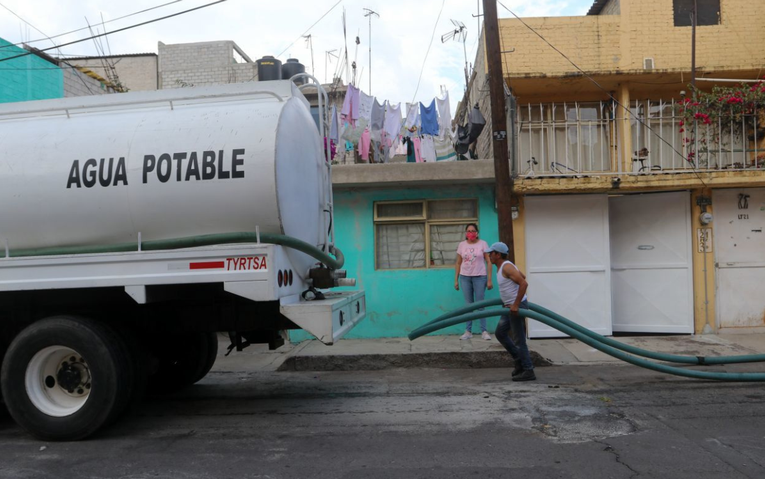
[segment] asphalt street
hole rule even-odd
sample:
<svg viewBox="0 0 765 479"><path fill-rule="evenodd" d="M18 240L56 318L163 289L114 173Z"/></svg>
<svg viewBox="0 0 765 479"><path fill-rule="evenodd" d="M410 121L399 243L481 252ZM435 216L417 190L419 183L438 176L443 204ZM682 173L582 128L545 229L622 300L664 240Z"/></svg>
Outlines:
<svg viewBox="0 0 765 479"><path fill-rule="evenodd" d="M582 366L557 366L538 368L536 382L514 383L509 380L511 369L395 369L382 371L282 372L216 370L196 385L172 396L147 399L130 415L90 440L68 443L39 442L24 434L3 410L0 415L0 477L7 478L317 478L624 478L765 478L765 385L754 383L713 383L667 376L619 363ZM756 371L757 365L741 365L735 371Z"/></svg>

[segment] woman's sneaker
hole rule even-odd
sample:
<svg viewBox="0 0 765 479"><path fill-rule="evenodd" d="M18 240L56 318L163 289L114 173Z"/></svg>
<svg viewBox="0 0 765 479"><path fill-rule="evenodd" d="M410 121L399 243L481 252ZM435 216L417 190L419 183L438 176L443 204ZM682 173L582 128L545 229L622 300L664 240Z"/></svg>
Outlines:
<svg viewBox="0 0 765 479"><path fill-rule="evenodd" d="M468 340L472 338L472 333L470 332L465 332L460 338L460 340Z"/></svg>
<svg viewBox="0 0 765 479"><path fill-rule="evenodd" d="M487 331L483 331L482 334L482 339L491 341L490 340L492 339L490 335Z"/></svg>
<svg viewBox="0 0 765 479"><path fill-rule="evenodd" d="M524 370L523 372L516 376L512 377L512 381L529 381L536 380L536 378L535 374L533 370Z"/></svg>

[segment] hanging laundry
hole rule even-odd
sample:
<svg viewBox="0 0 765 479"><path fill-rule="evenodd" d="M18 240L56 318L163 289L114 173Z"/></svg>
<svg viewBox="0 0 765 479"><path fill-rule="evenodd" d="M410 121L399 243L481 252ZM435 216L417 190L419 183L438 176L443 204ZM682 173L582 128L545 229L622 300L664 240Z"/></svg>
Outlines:
<svg viewBox="0 0 765 479"><path fill-rule="evenodd" d="M348 122L353 126L359 117L360 90L349 83L341 112L343 116L343 120Z"/></svg>
<svg viewBox="0 0 765 479"><path fill-rule="evenodd" d="M383 129L387 136L391 142L391 144L397 140L400 132L402 121L400 103L394 107L388 102L385 113L384 125Z"/></svg>
<svg viewBox="0 0 765 479"><path fill-rule="evenodd" d="M420 103L421 123L422 121L421 133L425 135L439 135L438 115L437 113L434 99L427 108L424 104Z"/></svg>
<svg viewBox="0 0 765 479"><path fill-rule="evenodd" d="M414 147L412 139L408 137L404 137L403 140L406 149L407 163L412 163L416 162Z"/></svg>
<svg viewBox="0 0 765 479"><path fill-rule="evenodd" d="M359 144L359 152L362 160L369 162L369 157L371 141L371 136L369 130L365 129L362 133L360 137Z"/></svg>
<svg viewBox="0 0 765 479"><path fill-rule="evenodd" d="M420 123L420 113L419 104L413 104L407 103L407 111L406 120L404 126L407 131L407 135L410 136L413 131L419 129Z"/></svg>
<svg viewBox="0 0 765 479"><path fill-rule="evenodd" d="M366 119L368 125L371 123L371 119L373 103L376 99L372 96L368 95L364 92L360 90L359 113L359 119Z"/></svg>
<svg viewBox="0 0 765 479"><path fill-rule="evenodd" d="M382 132L385 119L385 107L378 102L377 99L374 99L371 112L371 137L373 141L380 143L382 139Z"/></svg>
<svg viewBox="0 0 765 479"><path fill-rule="evenodd" d="M424 162L436 162L436 154L433 136L429 135L423 135L421 139L420 146L420 156Z"/></svg>
<svg viewBox="0 0 765 479"><path fill-rule="evenodd" d="M436 153L436 161L452 161L457 160L457 154L454 149L451 139L447 138L434 138L435 149Z"/></svg>
<svg viewBox="0 0 765 479"><path fill-rule="evenodd" d="M326 161L330 161L334 159L336 155L336 145L334 141L326 137L324 139L324 146L325 158L327 154L326 152L327 148L328 145L329 147L329 156ZM329 142L329 145L326 143Z"/></svg>
<svg viewBox="0 0 765 479"><path fill-rule="evenodd" d="M415 136L411 140L413 144L415 157L415 161L418 163L424 162L421 156L421 149L420 151L421 142L420 138Z"/></svg>
<svg viewBox="0 0 765 479"><path fill-rule="evenodd" d="M452 127L452 118L450 110L449 92L446 90L444 99L436 98L439 117L438 116L439 130L439 138L443 139L446 137L453 138L456 134Z"/></svg>
<svg viewBox="0 0 765 479"><path fill-rule="evenodd" d="M368 126L368 120L363 118L359 118L355 125L346 124L345 129L341 137L341 138L351 142L357 144L363 132Z"/></svg>
<svg viewBox="0 0 765 479"><path fill-rule="evenodd" d="M331 109L330 118L330 130L329 137L334 143L339 143L340 134L339 129L339 122L338 117L337 110L334 104Z"/></svg>

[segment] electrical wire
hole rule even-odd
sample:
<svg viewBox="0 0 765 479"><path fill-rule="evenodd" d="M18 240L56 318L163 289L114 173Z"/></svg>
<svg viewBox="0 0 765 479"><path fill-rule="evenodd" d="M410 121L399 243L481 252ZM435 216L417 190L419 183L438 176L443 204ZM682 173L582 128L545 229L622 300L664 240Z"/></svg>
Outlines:
<svg viewBox="0 0 765 479"><path fill-rule="evenodd" d="M291 43L280 53L276 56L277 58L283 55L293 44L299 40L315 26L325 17L338 5L344 0L339 0L328 10L315 22L304 32L296 39Z"/></svg>
<svg viewBox="0 0 765 479"><path fill-rule="evenodd" d="M69 42L56 46L38 50L38 52L43 52L78 43L105 36L110 35L138 27L174 17L221 3L222 3L228 0L218 0L213 2L193 8L179 12L143 22L112 31L113 32L98 34L85 38ZM35 52L27 52L25 53L0 59L0 63L34 54Z"/></svg>
<svg viewBox="0 0 765 479"><path fill-rule="evenodd" d="M566 55L553 45L543 36L525 22L517 15L500 1L496 2L510 13L525 26L541 39L549 46L563 57L598 88L608 95L609 98L617 105L626 111L632 117L658 138L662 142L668 146L681 158L685 160L690 165L693 172L705 187L708 186L697 170L694 163L679 151L673 145L660 135L656 133L654 129L631 111L629 107L623 105L607 90L603 87L593 78L583 70Z"/></svg>
<svg viewBox="0 0 765 479"><path fill-rule="evenodd" d="M59 61L73 70L73 75L82 83L85 88L91 95L94 94L93 89L88 84L83 77L81 72L72 65L64 61ZM46 35L47 39L51 41L55 47L55 42L43 32L39 29L23 18L6 6L0 2L0 6L1 6L20 20L27 25L31 27L43 35ZM59 63L58 69L61 69Z"/></svg>
<svg viewBox="0 0 765 479"><path fill-rule="evenodd" d="M37 39L19 43L0 46L0 50L6 48L13 46L21 46L24 44L30 44L61 37L74 33L89 29L89 27L84 27L70 31L49 37ZM109 23L133 16L143 13L169 5L180 2L185 0L173 0L173 1L145 9L112 19L103 23ZM1 4L0 6L10 11L8 8ZM14 15L19 16L14 13Z"/></svg>
<svg viewBox="0 0 765 479"><path fill-rule="evenodd" d="M447 0L443 0L441 8L439 11L436 22L435 22L429 45L424 59L422 65L414 95L413 96L411 104L414 105L415 101L420 85L423 72L431 49L437 26L444 8L445 2Z"/></svg>

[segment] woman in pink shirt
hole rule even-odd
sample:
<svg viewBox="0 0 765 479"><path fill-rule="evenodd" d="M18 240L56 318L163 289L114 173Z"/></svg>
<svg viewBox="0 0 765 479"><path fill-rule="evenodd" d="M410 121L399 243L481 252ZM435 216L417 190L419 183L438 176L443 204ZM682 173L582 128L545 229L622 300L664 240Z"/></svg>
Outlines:
<svg viewBox="0 0 765 479"><path fill-rule="evenodd" d="M486 242L478 238L478 226L474 223L469 223L466 227L466 240L458 244L455 268L455 290L462 289L466 304L484 300L485 290L493 288L491 276L486 273L491 271L490 261L488 255L485 251L489 249ZM483 340L492 340L486 328L486 318L481 318L480 323ZM463 340L472 339L472 321L467 321L466 326L466 332L459 338Z"/></svg>

